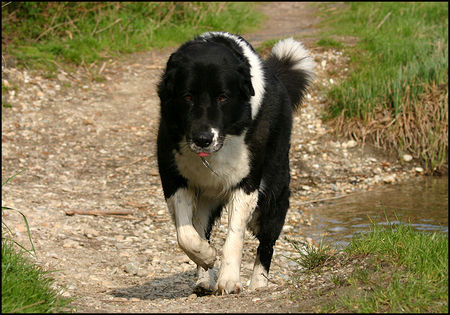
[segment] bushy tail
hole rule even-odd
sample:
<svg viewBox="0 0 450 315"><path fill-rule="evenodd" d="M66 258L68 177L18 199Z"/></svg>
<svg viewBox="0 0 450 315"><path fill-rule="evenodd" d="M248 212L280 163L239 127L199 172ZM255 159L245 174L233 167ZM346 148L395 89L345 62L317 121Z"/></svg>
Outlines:
<svg viewBox="0 0 450 315"><path fill-rule="evenodd" d="M282 82L286 87L292 102L293 109L295 110L302 101L308 86L314 78L314 71L315 63L309 53L300 42L296 41L292 38L287 38L276 43L272 49L271 54L266 61L267 65Z"/></svg>

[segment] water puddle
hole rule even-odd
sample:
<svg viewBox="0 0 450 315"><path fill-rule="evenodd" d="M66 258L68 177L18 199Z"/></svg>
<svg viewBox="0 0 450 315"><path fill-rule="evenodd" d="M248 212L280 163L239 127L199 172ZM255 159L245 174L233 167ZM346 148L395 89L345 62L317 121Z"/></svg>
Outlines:
<svg viewBox="0 0 450 315"><path fill-rule="evenodd" d="M312 226L301 228L302 234L310 237L317 242L323 239L328 244L333 244L338 248L343 248L348 244L355 233L370 231L371 221L381 224L395 223L400 224L410 224L414 229L422 231L440 231L448 233L448 177L427 177L423 179L414 179L409 182L358 194L354 194L341 199L331 200L317 207L307 210L312 216Z"/></svg>

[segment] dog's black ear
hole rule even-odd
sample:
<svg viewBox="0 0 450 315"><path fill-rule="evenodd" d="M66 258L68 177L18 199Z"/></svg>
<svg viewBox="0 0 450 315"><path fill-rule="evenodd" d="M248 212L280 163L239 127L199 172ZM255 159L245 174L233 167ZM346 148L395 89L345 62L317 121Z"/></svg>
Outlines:
<svg viewBox="0 0 450 315"><path fill-rule="evenodd" d="M167 100L171 99L174 92L175 69L174 69L167 71L167 68L166 71L163 75L158 85L158 94L161 100Z"/></svg>
<svg viewBox="0 0 450 315"><path fill-rule="evenodd" d="M249 69L250 68L246 65L240 65L238 69L241 78L240 83L240 87L241 91L246 97L250 98L250 97L255 95L255 92L251 81L251 77Z"/></svg>
<svg viewBox="0 0 450 315"><path fill-rule="evenodd" d="M179 65L180 59L177 53L172 53L167 62L165 71L158 86L158 94L161 99L165 100L169 100L173 94L175 85L174 83L175 77L176 67Z"/></svg>

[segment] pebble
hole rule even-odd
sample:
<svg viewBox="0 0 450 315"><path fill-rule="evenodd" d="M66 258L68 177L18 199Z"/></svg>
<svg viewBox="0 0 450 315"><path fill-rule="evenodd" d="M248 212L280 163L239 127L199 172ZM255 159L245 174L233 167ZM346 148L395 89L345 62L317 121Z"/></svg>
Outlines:
<svg viewBox="0 0 450 315"><path fill-rule="evenodd" d="M137 274L139 269L137 265L136 267L136 264L132 262L128 263L124 266L125 273L126 272L130 274L135 275Z"/></svg>
<svg viewBox="0 0 450 315"><path fill-rule="evenodd" d="M393 173L392 175L388 175L384 177L383 178L383 182L386 183L391 184L395 182L395 176Z"/></svg>
<svg viewBox="0 0 450 315"><path fill-rule="evenodd" d="M408 162L412 160L413 158L412 156L408 154L404 154L402 157L404 161Z"/></svg>
<svg viewBox="0 0 450 315"><path fill-rule="evenodd" d="M416 167L415 166L414 171L418 173L421 173L425 170L421 167Z"/></svg>
<svg viewBox="0 0 450 315"><path fill-rule="evenodd" d="M357 146L357 142L354 140L350 140L344 143L342 143L342 147L345 148L353 148Z"/></svg>
<svg viewBox="0 0 450 315"><path fill-rule="evenodd" d="M197 299L197 295L194 293L192 294L191 294L186 298L189 300L193 300Z"/></svg>
<svg viewBox="0 0 450 315"><path fill-rule="evenodd" d="M65 248L79 248L80 246L80 244L76 241L70 239L66 239L65 241L64 239L63 246Z"/></svg>

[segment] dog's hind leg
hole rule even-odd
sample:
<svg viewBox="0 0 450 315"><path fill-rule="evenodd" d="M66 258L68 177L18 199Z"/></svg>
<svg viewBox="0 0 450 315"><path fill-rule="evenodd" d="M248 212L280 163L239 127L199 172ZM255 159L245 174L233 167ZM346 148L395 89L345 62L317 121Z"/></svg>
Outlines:
<svg viewBox="0 0 450 315"><path fill-rule="evenodd" d="M268 275L273 254L273 248L274 242L270 243L265 242L261 242L257 250L257 254L254 265L249 290L254 290L258 288L267 286L268 280Z"/></svg>
<svg viewBox="0 0 450 315"><path fill-rule="evenodd" d="M270 267L273 254L273 247L281 232L284 222L287 210L289 206L289 190L287 186L275 200L267 200L267 203L262 202L259 206L261 211L260 215L255 219L258 220L258 229L256 235L260 243L257 250L257 254L254 265L249 290L253 290L258 288L267 286Z"/></svg>

